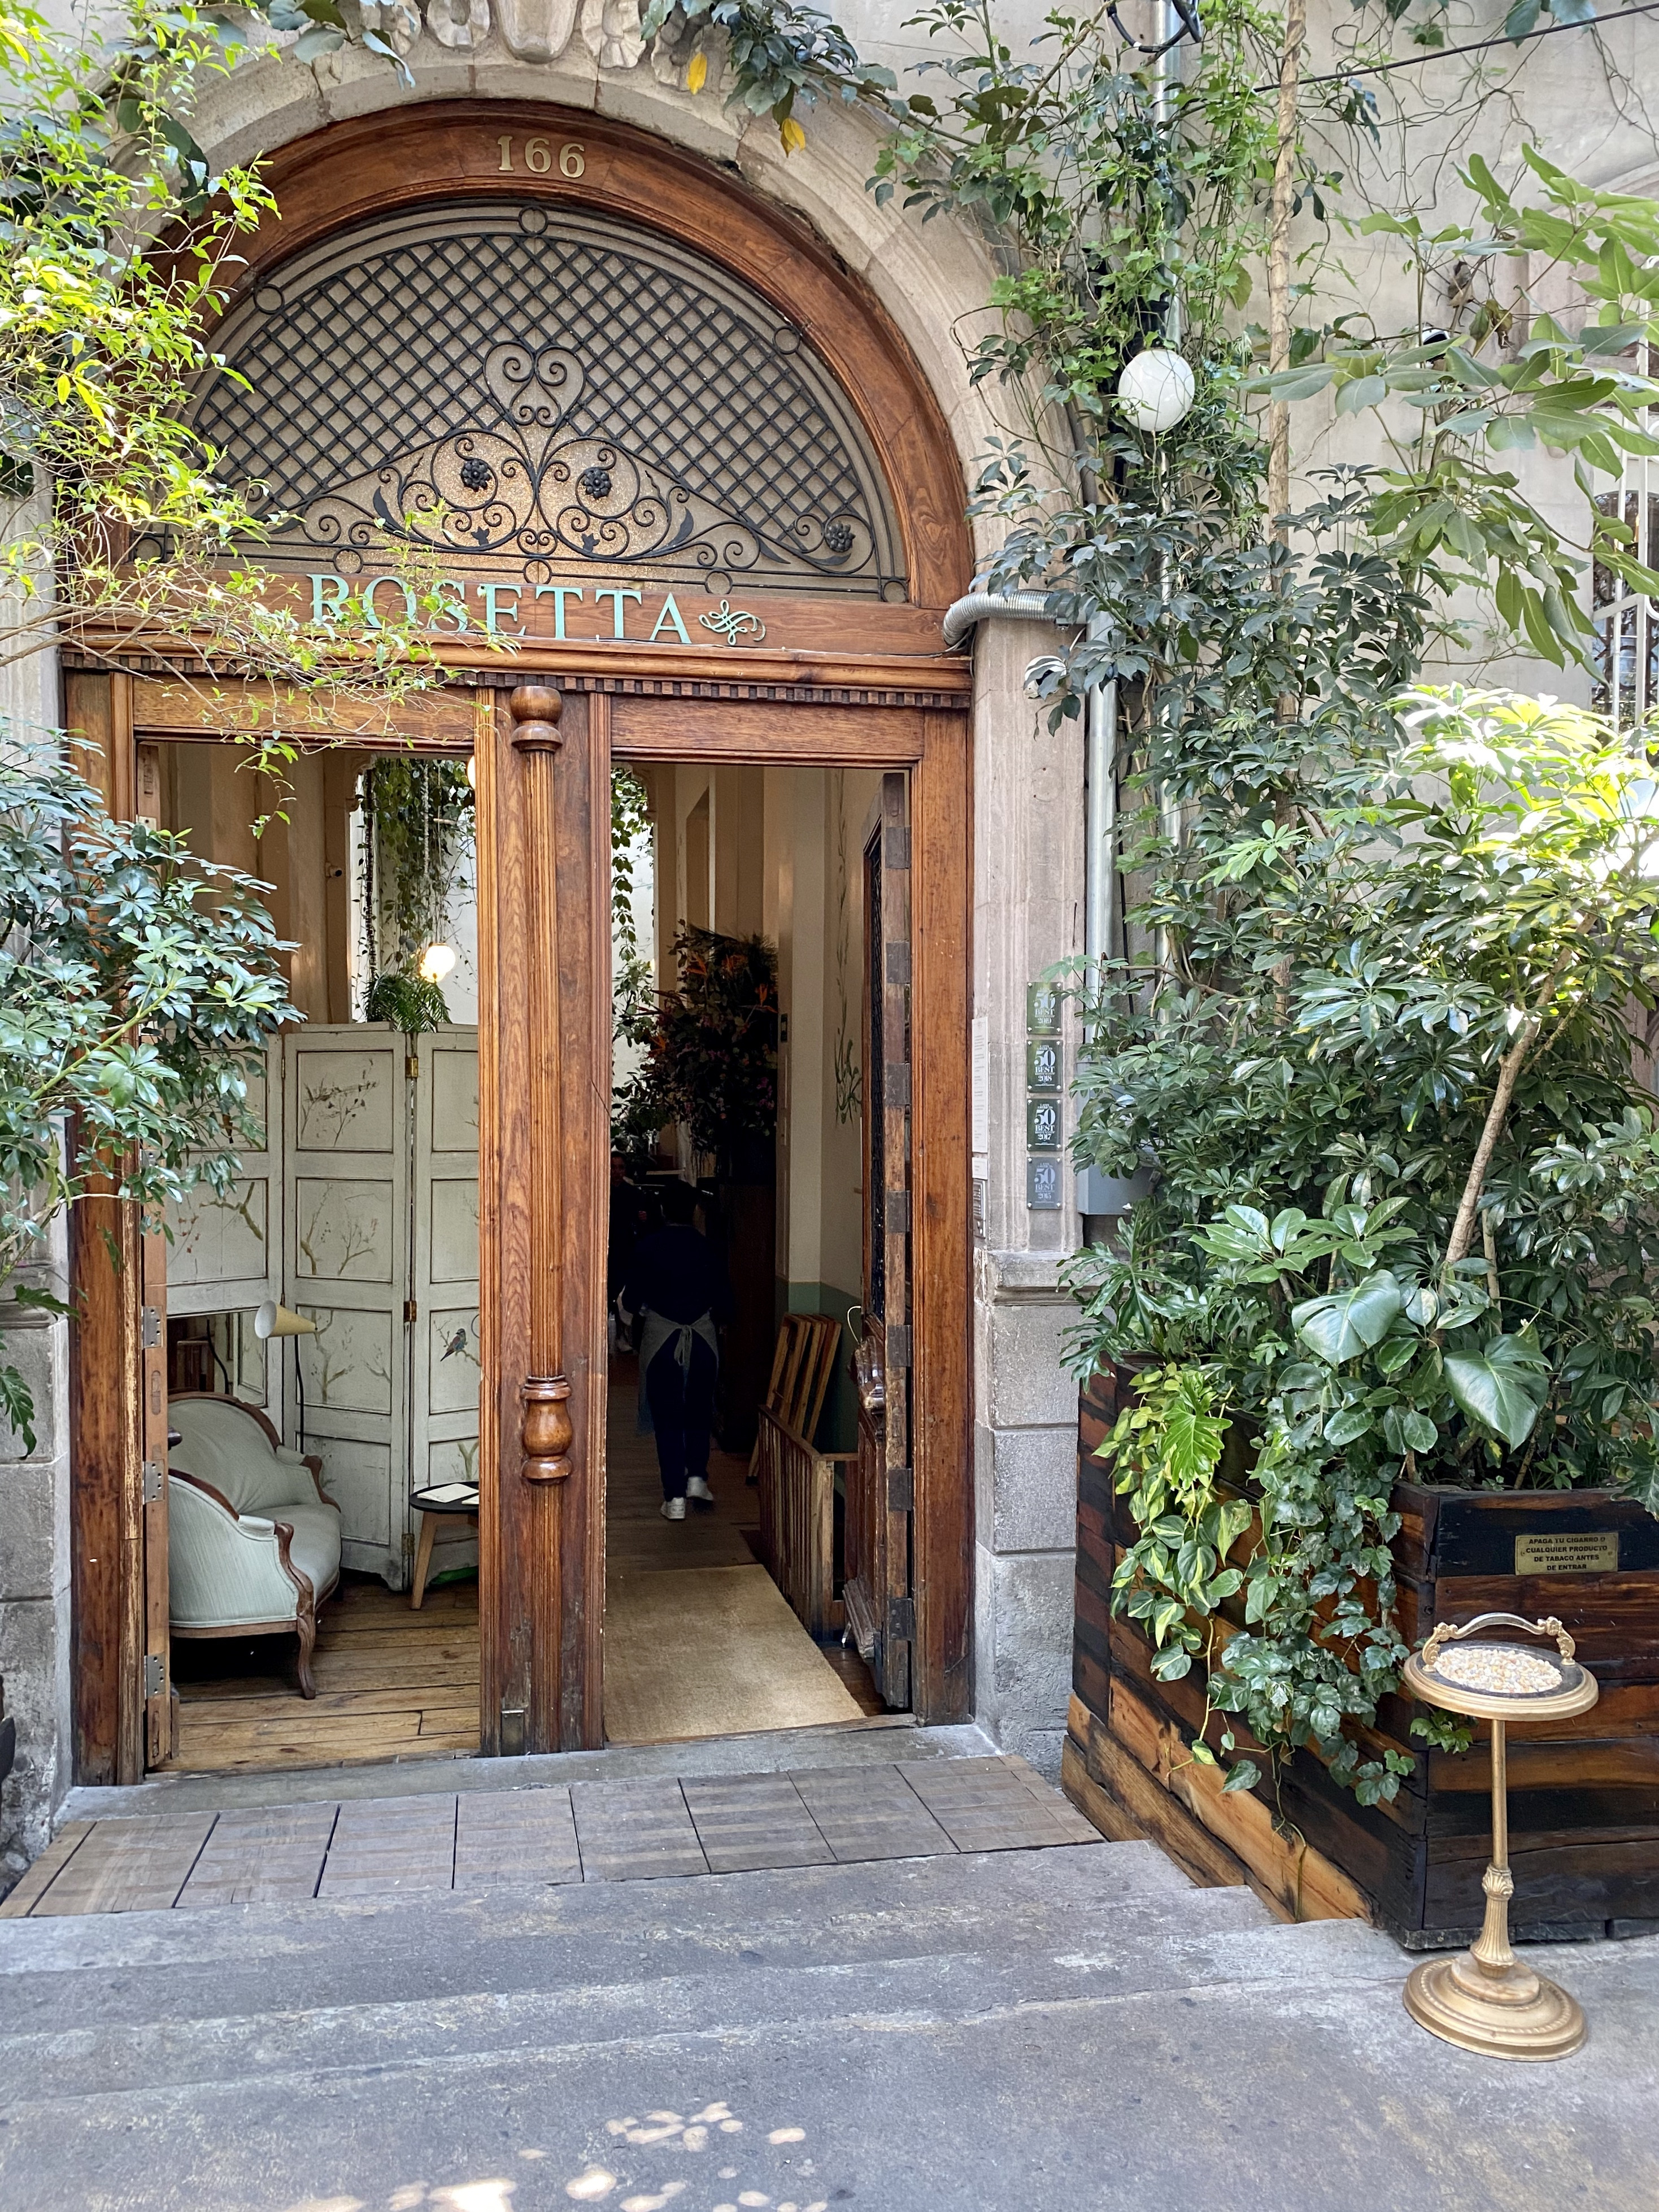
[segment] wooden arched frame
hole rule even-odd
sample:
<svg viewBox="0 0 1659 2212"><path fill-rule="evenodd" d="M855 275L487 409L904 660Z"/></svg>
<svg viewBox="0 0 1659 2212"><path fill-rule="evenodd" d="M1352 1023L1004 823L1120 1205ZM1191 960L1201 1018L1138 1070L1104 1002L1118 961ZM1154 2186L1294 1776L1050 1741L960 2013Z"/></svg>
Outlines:
<svg viewBox="0 0 1659 2212"><path fill-rule="evenodd" d="M972 560L963 520L963 473L939 405L893 323L805 224L755 193L732 174L637 130L586 113L532 102L473 100L423 105L365 116L297 141L271 156L264 171L281 211L237 247L246 258L230 301L243 299L294 252L372 217L438 199L518 196L609 212L672 238L738 276L795 323L840 380L882 464L899 517L913 605L941 611L968 589ZM565 177L556 160L544 173L501 173L501 137L580 149L580 175ZM860 602L845 602L848 644L859 636Z"/></svg>
<svg viewBox="0 0 1659 2212"><path fill-rule="evenodd" d="M457 684L335 733L358 744L472 744L477 762L482 1366L494 1389L481 1424L482 1747L489 1753L575 1749L602 1742L603 1464L609 1070L609 775L612 757L903 769L910 777L913 871L915 1711L925 1721L960 1721L971 1712L972 1504L968 1062L971 816L967 670L959 659L872 650L866 600L824 601L807 650L529 643L507 663L476 635L444 641ZM536 104L471 101L412 107L336 126L282 150L267 167L283 213L248 243L245 285L326 234L420 200L500 193L499 134L532 131L582 145L582 177L518 176L512 188L615 211L704 252L768 297L807 334L844 385L886 471L903 538L912 607L939 611L968 586L963 478L940 412L897 331L808 229L724 173L626 126ZM144 1504L143 1460L157 1452L138 1365L140 1272L100 1263L113 1226L88 1212L73 1376L76 1776L87 1783L138 1779L144 1735L145 1550L167 1536ZM70 673L66 722L102 746L95 772L115 812L132 812L134 741L207 737L257 723L256 687L171 680L136 659L131 674ZM557 1372L568 1382L569 1475L549 1483L524 1480L548 1416L525 1384ZM515 746L507 689L534 674L564 687L556 750Z"/></svg>

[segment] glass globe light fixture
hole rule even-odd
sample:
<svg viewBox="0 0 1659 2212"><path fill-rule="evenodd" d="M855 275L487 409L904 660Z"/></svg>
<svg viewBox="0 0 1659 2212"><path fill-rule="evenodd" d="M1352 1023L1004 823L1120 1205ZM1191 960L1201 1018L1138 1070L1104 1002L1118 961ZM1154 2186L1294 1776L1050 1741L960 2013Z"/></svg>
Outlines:
<svg viewBox="0 0 1659 2212"><path fill-rule="evenodd" d="M1150 347L1133 356L1126 365L1118 380L1117 397L1122 413L1133 428L1156 434L1170 431L1185 417L1194 402L1195 383L1193 370L1183 356L1168 347Z"/></svg>

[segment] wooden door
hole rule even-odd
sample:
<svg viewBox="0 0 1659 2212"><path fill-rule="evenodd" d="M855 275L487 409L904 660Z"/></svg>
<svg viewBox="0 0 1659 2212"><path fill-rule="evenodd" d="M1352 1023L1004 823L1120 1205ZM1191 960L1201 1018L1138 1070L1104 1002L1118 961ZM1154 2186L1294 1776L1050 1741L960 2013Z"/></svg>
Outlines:
<svg viewBox="0 0 1659 2212"><path fill-rule="evenodd" d="M477 1479L480 1366L478 1293L477 1060L476 1029L455 1024L421 1037L414 1085L414 1149L410 1300L414 1310L407 1487L410 1491L459 1480L475 1484ZM477 1549L465 1522L457 1517L440 1528L430 1572L471 1563Z"/></svg>
<svg viewBox="0 0 1659 2212"><path fill-rule="evenodd" d="M316 1324L316 1334L290 1340L303 1388L303 1437L292 1370L288 1377L286 1441L323 1459L323 1488L341 1506L343 1565L379 1575L394 1588L405 1585L409 1397L410 1172L405 1042L400 1035L380 1027L307 1025L284 1036L283 1127L284 1301Z"/></svg>
<svg viewBox="0 0 1659 2212"><path fill-rule="evenodd" d="M177 1747L177 1703L171 1684L168 1558L167 1281L167 1240L160 1219L143 1224L139 1237L141 1277L140 1355L140 1426L143 1611L143 1681L145 1761L154 1768L172 1756Z"/></svg>
<svg viewBox="0 0 1659 2212"><path fill-rule="evenodd" d="M856 1359L859 1402L858 1450L847 1511L847 1608L856 1640L887 1705L903 1708L912 1699L911 1657L915 1632L911 1538L914 1480L911 1442L911 1057L910 837L905 775L891 771L883 776L877 821L865 850L864 1315Z"/></svg>

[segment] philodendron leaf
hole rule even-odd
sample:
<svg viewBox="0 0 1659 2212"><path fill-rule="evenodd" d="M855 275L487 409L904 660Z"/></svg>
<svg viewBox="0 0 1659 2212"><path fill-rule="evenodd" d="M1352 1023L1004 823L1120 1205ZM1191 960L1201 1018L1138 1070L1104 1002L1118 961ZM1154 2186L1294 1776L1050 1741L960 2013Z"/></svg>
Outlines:
<svg viewBox="0 0 1659 2212"><path fill-rule="evenodd" d="M1479 1352L1447 1355L1443 1362L1445 1378L1455 1402L1467 1415L1494 1431L1513 1448L1524 1443L1534 1425L1547 1388L1547 1367L1536 1351L1519 1339L1500 1336L1490 1340Z"/></svg>
<svg viewBox="0 0 1659 2212"><path fill-rule="evenodd" d="M1367 1348L1379 1343L1402 1308L1405 1296L1401 1285L1389 1270L1378 1270L1348 1289L1299 1304L1292 1310L1291 1320L1301 1340L1330 1366L1340 1365Z"/></svg>

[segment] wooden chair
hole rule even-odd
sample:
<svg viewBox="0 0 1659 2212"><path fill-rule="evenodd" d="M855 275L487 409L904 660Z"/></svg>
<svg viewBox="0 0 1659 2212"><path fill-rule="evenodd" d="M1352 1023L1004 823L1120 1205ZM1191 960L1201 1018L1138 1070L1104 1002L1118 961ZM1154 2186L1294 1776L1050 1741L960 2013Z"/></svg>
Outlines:
<svg viewBox="0 0 1659 2212"><path fill-rule="evenodd" d="M770 1378L763 1407L784 1428L811 1444L821 1414L841 1339L842 1324L831 1316L818 1313L792 1313L785 1315L777 1338ZM752 1486L758 1479L761 1446L758 1436L750 1460L748 1480Z"/></svg>

